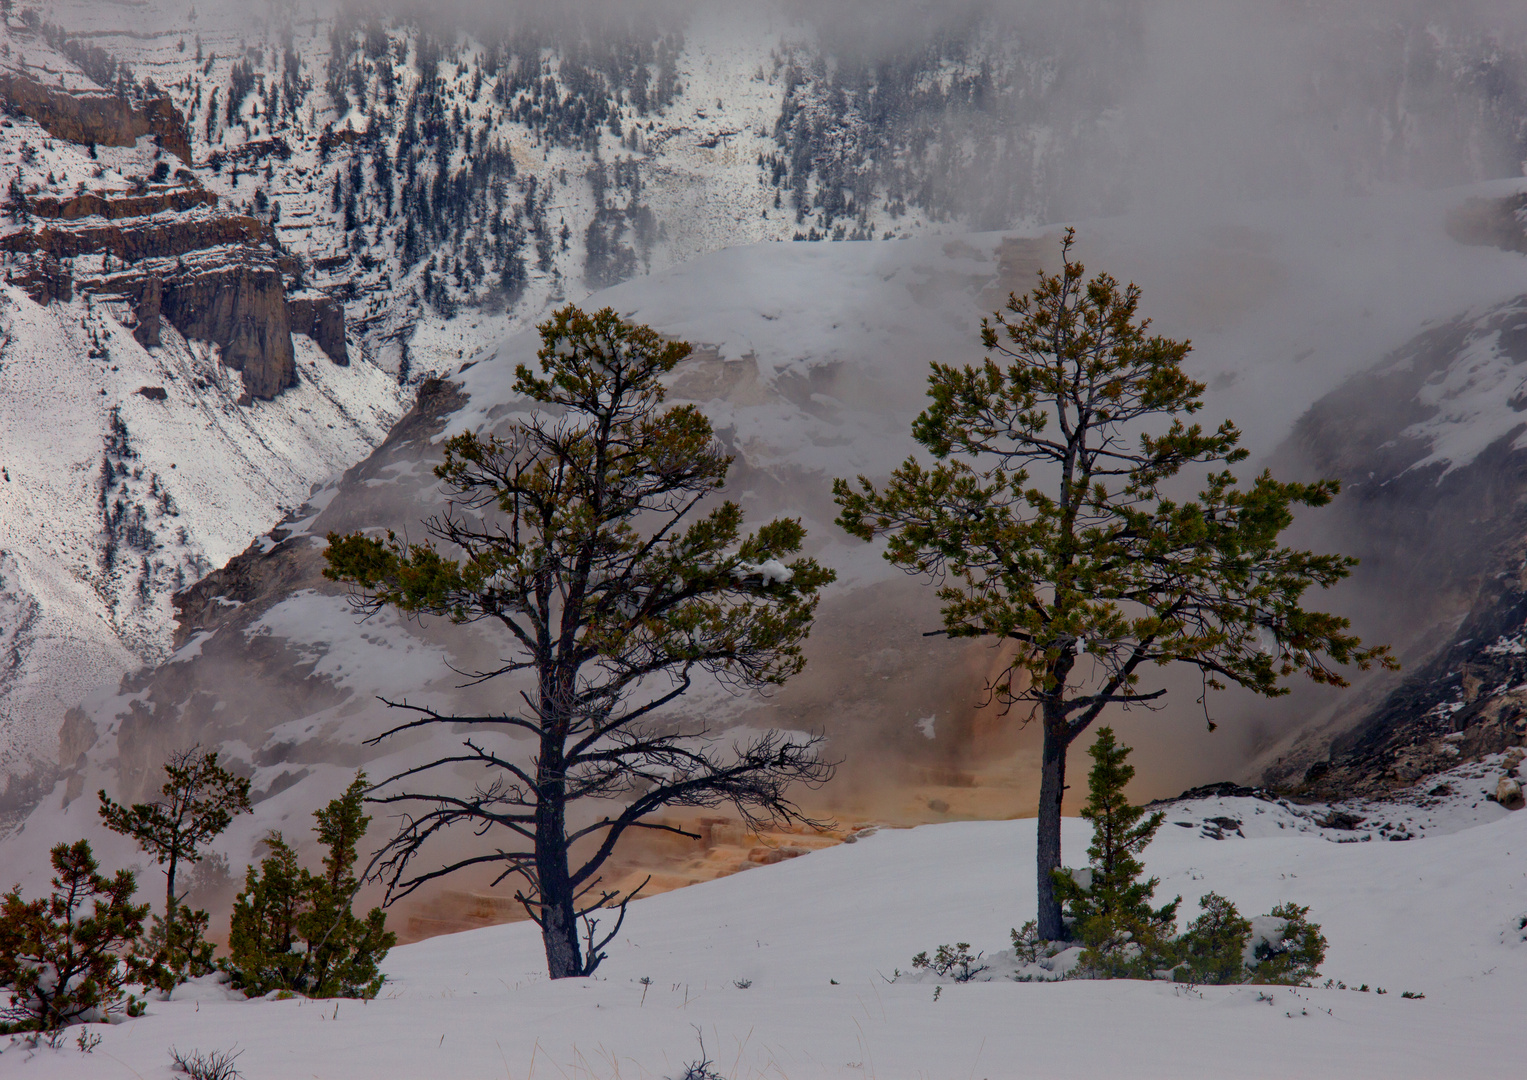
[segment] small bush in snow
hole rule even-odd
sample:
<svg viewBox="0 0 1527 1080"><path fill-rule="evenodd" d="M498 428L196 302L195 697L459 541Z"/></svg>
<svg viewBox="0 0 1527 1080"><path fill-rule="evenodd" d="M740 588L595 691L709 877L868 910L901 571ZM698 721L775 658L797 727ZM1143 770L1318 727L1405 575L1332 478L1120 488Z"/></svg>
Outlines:
<svg viewBox="0 0 1527 1080"><path fill-rule="evenodd" d="M299 866L294 849L275 831L266 840L271 852L258 869L248 868L245 889L236 897L230 932L230 957L223 963L237 987L255 997L276 990L322 997L373 997L383 983L378 965L397 939L395 934L386 930L384 912L374 907L363 920L352 913L351 904L359 884L354 873L358 844L370 819L360 813L367 785L361 773L343 795L315 814L320 842L328 849L323 872L316 875Z"/></svg>
<svg viewBox="0 0 1527 1080"><path fill-rule="evenodd" d="M1309 982L1316 976L1324 960L1327 943L1319 925L1308 921L1309 908L1289 902L1274 907L1269 915L1254 921L1253 961L1251 976L1253 982L1295 985ZM1256 925L1271 920L1275 925L1265 928Z"/></svg>
<svg viewBox="0 0 1527 1080"><path fill-rule="evenodd" d="M107 1020L109 1013L141 1014L141 1004L122 991L128 973L124 957L141 936L149 905L132 905L135 876L125 869L109 879L100 874L87 840L59 845L51 850L53 895L45 899L22 901L18 885L0 900L0 986L10 990L10 1005L0 1008L0 1032L56 1031L69 1024Z"/></svg>
<svg viewBox="0 0 1527 1080"><path fill-rule="evenodd" d="M914 969L930 969L940 976L949 978L960 983L971 981L978 975L988 970L988 966L980 963L982 953L970 954L970 944L961 942L953 946L939 945L931 961L926 952L922 952L913 957L911 962Z"/></svg>
<svg viewBox="0 0 1527 1080"><path fill-rule="evenodd" d="M714 1064L707 1055L703 1043L703 1034L699 1033L697 1028L700 1048L700 1057L696 1060L687 1064L682 1072L670 1080L726 1080L721 1074L715 1071Z"/></svg>
<svg viewBox="0 0 1527 1080"><path fill-rule="evenodd" d="M1025 964L1035 964L1041 960L1050 958L1061 947L1059 943L1047 942L1040 938L1037 931L1037 920L1030 920L1020 929L1012 929L1010 934L1015 955L1019 962Z"/></svg>
<svg viewBox="0 0 1527 1080"><path fill-rule="evenodd" d="M1328 945L1318 925L1308 921L1309 909L1287 901L1267 914L1248 921L1227 898L1211 892L1199 900L1202 913L1178 936L1175 923L1180 897L1159 908L1150 906L1158 879L1145 877L1139 855L1154 837L1163 817L1129 805L1123 790L1135 771L1124 762L1131 748L1116 745L1112 730L1104 726L1090 752L1096 764L1089 775L1089 800L1082 813L1095 826L1089 868L1059 870L1054 876L1056 894L1062 898L1071 941L1042 940L1035 919L1011 933L1013 952L993 957L998 973L969 954L969 945L941 946L931 961L925 952L913 958L913 966L962 983L986 973L986 979L1005 976L1022 982L1080 978L1174 978L1180 982L1200 984L1260 983L1293 985L1310 983L1317 975Z"/></svg>
<svg viewBox="0 0 1527 1080"><path fill-rule="evenodd" d="M1192 922L1177 943L1182 961L1173 973L1177 981L1199 984L1226 984L1246 981L1246 956L1252 932L1252 924L1242 917L1231 902L1218 894L1211 892L1200 899L1201 915Z"/></svg>
<svg viewBox="0 0 1527 1080"><path fill-rule="evenodd" d="M194 1080L240 1080L241 1075L234 1066L234 1061L242 1054L236 1050L204 1052L197 1050L182 1053L172 1046L170 1053L174 1070L188 1074Z"/></svg>

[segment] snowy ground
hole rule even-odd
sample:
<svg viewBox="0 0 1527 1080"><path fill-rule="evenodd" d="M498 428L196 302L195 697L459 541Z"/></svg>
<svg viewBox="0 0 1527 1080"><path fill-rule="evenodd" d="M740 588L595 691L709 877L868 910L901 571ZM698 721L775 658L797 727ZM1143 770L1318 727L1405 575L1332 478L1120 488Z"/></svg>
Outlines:
<svg viewBox="0 0 1527 1080"><path fill-rule="evenodd" d="M231 1001L213 986L188 988L141 1019L106 1028L94 1053L17 1047L0 1052L0 1077L170 1077L168 1047L241 1050L238 1067L249 1077L673 1078L698 1056L700 1034L719 1074L731 1078L1263 1077L1426 1078L1512 1074L1522 1059L1521 1003L1527 993L1527 816L1479 800L1460 771L1454 795L1432 803L1433 834L1403 842L1332 843L1360 834L1300 827L1330 808L1292 807L1256 799L1200 800L1168 806L1168 822L1239 817L1244 835L1165 826L1146 856L1164 897L1183 894L1185 915L1210 889L1228 896L1248 915L1289 899L1309 906L1331 942L1323 974L1348 988L1197 987L1131 981L944 985L887 981L915 952L958 940L992 953L1007 947L1008 929L1032 916L1033 821L971 822L874 832L859 841L636 903L596 978L548 983L535 927L519 923L442 937L394 950L386 964L389 981L375 1001ZM1072 860L1080 856L1090 834L1085 822L1067 818L1063 842ZM1376 823L1396 810L1366 807Z"/></svg>

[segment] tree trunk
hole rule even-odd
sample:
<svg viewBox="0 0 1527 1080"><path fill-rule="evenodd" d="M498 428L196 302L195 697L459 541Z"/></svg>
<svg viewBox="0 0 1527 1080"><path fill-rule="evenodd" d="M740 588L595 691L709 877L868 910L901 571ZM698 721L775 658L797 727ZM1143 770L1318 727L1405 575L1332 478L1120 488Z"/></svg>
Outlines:
<svg viewBox="0 0 1527 1080"><path fill-rule="evenodd" d="M167 876L167 888L164 921L166 944L171 940L171 931L176 920L178 901L175 891L175 886L178 864L178 852L172 850L168 863Z"/></svg>
<svg viewBox="0 0 1527 1080"><path fill-rule="evenodd" d="M552 979L583 976L583 968L569 867L565 817L565 780L560 774L560 745L551 753L556 755L557 764L550 770L546 769L549 748L543 748L541 783L536 814L535 858L538 882L542 933L549 974Z"/></svg>
<svg viewBox="0 0 1527 1080"><path fill-rule="evenodd" d="M1056 897L1053 872L1061 867L1061 814L1064 789L1065 754L1067 746L1066 722L1063 717L1052 717L1048 703L1045 708L1041 784L1037 824L1037 925L1039 939L1050 941L1064 940L1066 936L1059 902Z"/></svg>

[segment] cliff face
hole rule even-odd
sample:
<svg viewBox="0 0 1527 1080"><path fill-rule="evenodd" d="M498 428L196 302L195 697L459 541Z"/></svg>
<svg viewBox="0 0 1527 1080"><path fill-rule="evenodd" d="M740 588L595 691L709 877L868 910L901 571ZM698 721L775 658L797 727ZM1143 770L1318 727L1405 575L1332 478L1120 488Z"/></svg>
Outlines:
<svg viewBox="0 0 1527 1080"><path fill-rule="evenodd" d="M52 136L81 144L101 144L111 146L132 146L141 136L154 135L162 147L188 164L192 162L192 153L183 117L167 95L136 103L127 98L105 93L71 93L43 85L18 72L0 73L0 97L34 120Z"/></svg>
<svg viewBox="0 0 1527 1080"><path fill-rule="evenodd" d="M75 221L84 218L97 217L109 220L144 217L155 214L189 211L199 207L217 207L219 200L217 194L198 188L174 187L142 195L122 195L85 192L67 198L39 196L28 199L26 210L32 217L45 220Z"/></svg>
<svg viewBox="0 0 1527 1080"><path fill-rule="evenodd" d="M124 223L97 223L95 218L80 219L78 224L51 226L11 233L0 238L0 250L19 254L42 253L57 259L70 259L85 255L107 254L126 263L152 259L171 259L224 246L268 246L273 238L269 226L255 218L230 213L186 218L164 218L151 214Z"/></svg>
<svg viewBox="0 0 1527 1080"><path fill-rule="evenodd" d="M1323 399L1302 418L1289 443L1317 473L1344 481L1332 528L1344 549L1362 559L1355 577L1371 595L1382 597L1384 633L1406 663L1402 679L1379 698L1353 701L1333 730L1311 732L1271 767L1266 780L1323 799L1382 793L1459 764L1527 742L1527 472L1522 377L1527 371L1527 295L1479 312L1472 312L1426 331L1379 366Z"/></svg>
<svg viewBox="0 0 1527 1080"><path fill-rule="evenodd" d="M185 335L219 343L224 364L242 372L247 395L269 399L296 382L295 357L282 275L273 265L251 261L170 279L164 293L163 312Z"/></svg>
<svg viewBox="0 0 1527 1080"><path fill-rule="evenodd" d="M130 299L137 322L133 335L147 347L161 344L162 320L167 319L183 336L220 346L223 365L242 372L247 404L251 398L271 399L288 387L296 385L295 354L291 338L292 324L281 268L273 258L254 250L223 256L210 266L177 264L155 273L115 275L80 284L88 291Z"/></svg>
<svg viewBox="0 0 1527 1080"><path fill-rule="evenodd" d="M343 306L332 297L316 292L307 292L288 299L288 309L292 332L307 334L336 364L347 366L349 362L346 338Z"/></svg>
<svg viewBox="0 0 1527 1080"><path fill-rule="evenodd" d="M218 345L224 365L242 373L247 403L254 398L270 399L297 382L293 332L308 334L337 365L349 365L343 305L314 289L289 297L288 290L301 274L297 259L281 251L270 224L258 218L221 210L218 196L200 187L193 179L189 184L140 186L132 192L99 190L27 195L14 218L21 227L0 235L0 250L11 264L5 276L41 303L70 299L77 291L128 298L137 320L133 335L145 346L159 346L163 319L187 337ZM58 115L121 121L127 103L107 97L96 111L55 109ZM78 124L61 128L79 134L88 130ZM69 96L54 92L49 101Z"/></svg>

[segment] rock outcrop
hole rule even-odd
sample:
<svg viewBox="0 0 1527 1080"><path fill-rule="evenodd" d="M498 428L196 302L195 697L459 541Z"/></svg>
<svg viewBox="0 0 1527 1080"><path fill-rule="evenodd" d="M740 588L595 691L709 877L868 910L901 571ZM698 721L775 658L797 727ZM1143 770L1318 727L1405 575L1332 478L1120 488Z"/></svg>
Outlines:
<svg viewBox="0 0 1527 1080"><path fill-rule="evenodd" d="M343 306L335 299L319 292L308 290L288 298L288 308L292 332L306 334L338 365L347 366L349 362Z"/></svg>
<svg viewBox="0 0 1527 1080"><path fill-rule="evenodd" d="M104 92L92 93L69 92L42 84L18 72L0 73L0 98L35 121L53 137L83 144L100 144L112 146L132 146L140 136L153 135L164 149L190 165L192 153L183 117L168 96L163 95L140 101Z"/></svg>
<svg viewBox="0 0 1527 1080"><path fill-rule="evenodd" d="M234 214L162 217L153 214L116 223L99 222L94 218L14 232L0 238L0 250L18 254L41 253L59 260L94 254L107 254L124 262L133 263L148 259L176 258L222 246L270 246L274 237L268 225L256 218Z"/></svg>
<svg viewBox="0 0 1527 1080"><path fill-rule="evenodd" d="M255 398L270 399L297 382L293 332L308 334L337 365L349 364L343 305L315 289L287 296L300 273L297 260L280 250L270 224L252 216L221 212L216 195L192 183L139 193L81 192L71 196L32 196L25 203L31 227L0 235L0 250L13 258L8 277L41 303L70 299L76 290L128 299L136 317L135 336L145 346L160 345L162 320L168 319L184 336L218 345L224 365L242 372L247 402ZM71 261L86 256L104 256L103 271L89 276L74 274Z"/></svg>
<svg viewBox="0 0 1527 1080"><path fill-rule="evenodd" d="M1376 700L1356 699L1335 731L1311 732L1268 771L1267 782L1321 799L1377 794L1527 742L1527 508L1527 450L1519 442L1527 417L1516 418L1527 404L1517 388L1527 367L1527 296L1434 327L1312 408L1299 423L1290 444L1315 473L1343 481L1329 529L1342 549L1362 559L1354 578L1370 596L1381 597L1385 615L1372 617L1406 663L1402 679ZM1497 433L1487 445L1455 446L1447 440L1459 424ZM1445 410L1459 397L1494 403L1494 412L1452 415Z"/></svg>
<svg viewBox="0 0 1527 1080"><path fill-rule="evenodd" d="M69 197L37 196L27 199L26 210L32 217L45 220L73 221L96 216L108 220L144 217L160 213L189 211L201 207L216 207L219 201L218 196L199 187L164 186L141 195L129 194L85 192Z"/></svg>

